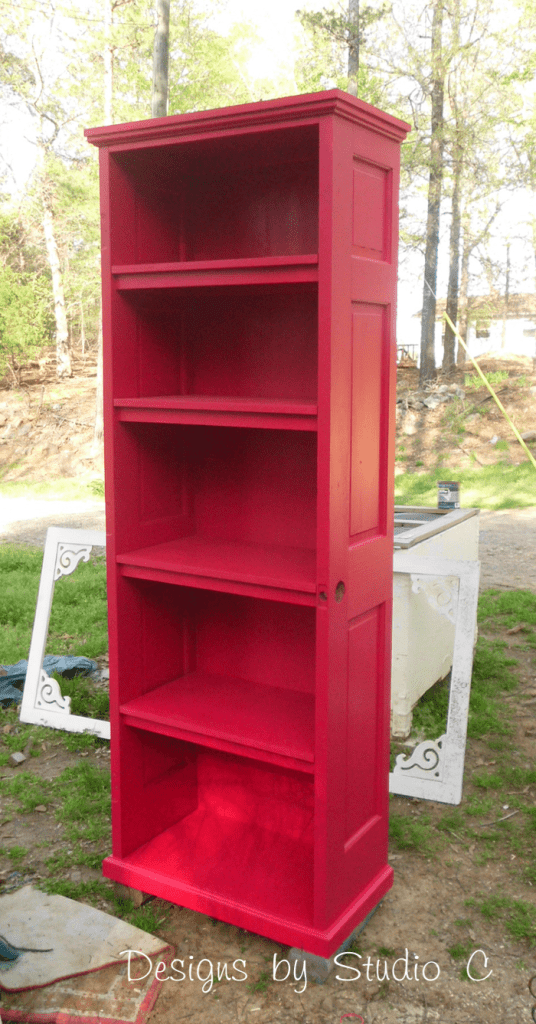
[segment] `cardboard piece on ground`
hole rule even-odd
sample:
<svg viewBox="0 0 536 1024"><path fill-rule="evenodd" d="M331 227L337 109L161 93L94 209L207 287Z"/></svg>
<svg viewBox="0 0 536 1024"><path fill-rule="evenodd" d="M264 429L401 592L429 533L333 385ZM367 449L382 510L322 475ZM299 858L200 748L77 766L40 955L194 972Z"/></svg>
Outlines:
<svg viewBox="0 0 536 1024"><path fill-rule="evenodd" d="M59 980L95 971L128 959L124 951L136 950L149 956L158 954L168 948L166 943L131 925L94 908L62 896L43 893L30 885L0 898L0 933L12 946L27 949L13 965L0 973L0 988L8 992L18 992L49 985ZM49 952L33 952L33 950L52 950Z"/></svg>

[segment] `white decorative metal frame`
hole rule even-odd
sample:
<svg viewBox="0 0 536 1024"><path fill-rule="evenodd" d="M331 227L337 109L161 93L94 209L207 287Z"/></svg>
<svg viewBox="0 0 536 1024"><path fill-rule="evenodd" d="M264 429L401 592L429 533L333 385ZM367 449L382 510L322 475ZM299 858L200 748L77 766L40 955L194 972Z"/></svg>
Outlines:
<svg viewBox="0 0 536 1024"><path fill-rule="evenodd" d="M73 573L81 561L88 561L93 546L106 546L106 536L105 532L51 527L47 531L37 603L20 714L21 721L74 732L89 732L106 739L110 738L110 722L70 714L70 696L63 697L58 682L47 675L43 669L43 664L55 583L59 578Z"/></svg>
<svg viewBox="0 0 536 1024"><path fill-rule="evenodd" d="M447 559L412 556L411 551L394 553L393 572L411 575L413 592L421 590L426 594L431 605L455 623L455 635L446 732L436 740L423 740L409 755L399 754L389 778L390 793L458 805L462 796L463 777L470 691L476 627L480 563L475 561L459 561ZM457 595L450 582L457 577Z"/></svg>

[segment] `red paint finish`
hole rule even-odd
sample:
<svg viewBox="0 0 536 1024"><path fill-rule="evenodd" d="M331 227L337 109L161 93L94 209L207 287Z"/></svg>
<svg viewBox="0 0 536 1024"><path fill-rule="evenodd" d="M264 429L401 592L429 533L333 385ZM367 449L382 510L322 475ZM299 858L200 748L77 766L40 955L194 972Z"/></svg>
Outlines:
<svg viewBox="0 0 536 1024"><path fill-rule="evenodd" d="M109 878L327 957L378 902L392 883L387 854L389 685L392 573L394 327L399 149L408 126L337 90L318 94L87 131L89 141L100 147L105 390L105 428L112 740L113 855L103 865Z"/></svg>

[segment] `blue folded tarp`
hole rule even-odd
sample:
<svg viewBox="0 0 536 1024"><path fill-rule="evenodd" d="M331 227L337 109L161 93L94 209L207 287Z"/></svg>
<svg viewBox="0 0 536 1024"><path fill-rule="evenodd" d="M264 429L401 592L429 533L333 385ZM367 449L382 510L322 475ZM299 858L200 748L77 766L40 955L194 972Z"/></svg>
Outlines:
<svg viewBox="0 0 536 1024"><path fill-rule="evenodd" d="M43 668L47 675L51 676L55 673L71 678L76 676L89 674L97 670L97 663L83 656L65 656L45 655L43 662ZM22 698L22 690L25 681L28 664L28 660L22 660L13 665L2 666L7 674L0 675L0 702L5 706L20 702Z"/></svg>

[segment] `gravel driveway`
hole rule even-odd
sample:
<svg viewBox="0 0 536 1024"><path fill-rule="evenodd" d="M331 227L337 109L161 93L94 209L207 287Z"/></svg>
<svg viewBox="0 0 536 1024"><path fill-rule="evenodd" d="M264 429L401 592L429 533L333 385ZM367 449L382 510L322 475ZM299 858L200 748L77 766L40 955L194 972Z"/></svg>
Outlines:
<svg viewBox="0 0 536 1024"><path fill-rule="evenodd" d="M1 497L0 502L0 543L11 542L24 543L44 547L47 530L51 526L105 531L105 505L103 500L88 500L70 501Z"/></svg>
<svg viewBox="0 0 536 1024"><path fill-rule="evenodd" d="M484 510L480 513L480 532L481 590L493 587L502 588L526 589L536 592L536 506L531 508L499 511L495 512ZM60 526L71 528L105 530L105 501L54 501L20 498L0 498L0 542L21 542L43 547L48 526Z"/></svg>

